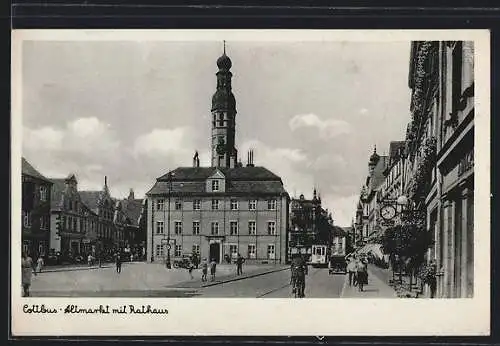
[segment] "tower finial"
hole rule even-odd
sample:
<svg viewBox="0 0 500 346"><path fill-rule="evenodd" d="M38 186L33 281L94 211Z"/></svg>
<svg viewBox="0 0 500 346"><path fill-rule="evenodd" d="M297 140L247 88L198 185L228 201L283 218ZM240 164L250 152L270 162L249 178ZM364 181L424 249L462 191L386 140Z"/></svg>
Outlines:
<svg viewBox="0 0 500 346"><path fill-rule="evenodd" d="M223 40L223 50L224 56L226 53L226 42L227 41Z"/></svg>
<svg viewBox="0 0 500 346"><path fill-rule="evenodd" d="M374 153L376 153L376 143L374 146Z"/></svg>

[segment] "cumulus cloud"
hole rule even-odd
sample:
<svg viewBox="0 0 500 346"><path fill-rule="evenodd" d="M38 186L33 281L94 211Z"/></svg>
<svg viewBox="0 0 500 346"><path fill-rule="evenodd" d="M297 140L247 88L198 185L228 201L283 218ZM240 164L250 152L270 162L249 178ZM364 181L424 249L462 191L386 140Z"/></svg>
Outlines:
<svg viewBox="0 0 500 346"><path fill-rule="evenodd" d="M194 154L195 148L196 136L194 130L189 127L178 127L170 129L153 129L151 132L138 136L134 142L132 152L135 157L144 156L148 158L170 158L176 165L189 166L192 164L191 160ZM204 152L201 156L204 162L210 159L208 153Z"/></svg>
<svg viewBox="0 0 500 346"><path fill-rule="evenodd" d="M313 176L307 172L298 169L299 166L304 166L308 164L308 158L306 154L299 149L295 148L274 148L259 140L248 140L241 145L240 156L246 159L246 154L250 148L254 150L254 164L257 166L263 166L282 178L286 190L293 196L295 190L298 192L311 190L313 185ZM247 163L243 162L244 166Z"/></svg>
<svg viewBox="0 0 500 346"><path fill-rule="evenodd" d="M64 132L55 128L46 126L36 129L32 129L25 127L23 129L23 144L26 149L31 150L58 150L62 147L64 135Z"/></svg>
<svg viewBox="0 0 500 346"><path fill-rule="evenodd" d="M104 124L94 117L88 118L80 118L67 123L65 127L60 128L47 126L33 129L26 127L23 130L23 144L24 148L32 153L40 152L44 150L50 150L54 152L63 152L98 155L104 155L113 151L119 147L119 143L109 125Z"/></svg>
<svg viewBox="0 0 500 346"><path fill-rule="evenodd" d="M297 115L290 119L289 126L292 131L295 131L301 128L316 128L319 132L320 137L323 139L327 139L335 137L342 134L347 134L351 132L351 127L349 123L343 120L329 119L323 120L313 113L307 114L301 114Z"/></svg>
<svg viewBox="0 0 500 346"><path fill-rule="evenodd" d="M364 115L365 114L369 113L368 112L368 109L364 108L363 108L361 109L360 109L359 113Z"/></svg>

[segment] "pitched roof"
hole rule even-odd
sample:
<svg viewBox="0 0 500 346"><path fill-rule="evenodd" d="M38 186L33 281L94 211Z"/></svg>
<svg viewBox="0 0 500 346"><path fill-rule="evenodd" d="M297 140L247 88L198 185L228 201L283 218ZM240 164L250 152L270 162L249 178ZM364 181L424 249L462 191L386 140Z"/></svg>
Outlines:
<svg viewBox="0 0 500 346"><path fill-rule="evenodd" d="M263 194L285 194L286 192L280 177L263 167L243 167L231 168L209 167L180 167L157 179L156 184L146 193L149 195L166 194L170 191L174 194L202 194L206 193L206 188L205 181L210 177L218 170L222 172L226 178L226 194L248 193ZM171 173L171 182L168 178Z"/></svg>
<svg viewBox="0 0 500 346"><path fill-rule="evenodd" d="M390 164L391 164L399 157L400 151L400 150L404 149L406 142L407 141L392 141L390 142L389 151L389 156Z"/></svg>
<svg viewBox="0 0 500 346"><path fill-rule="evenodd" d="M98 207L98 202L102 191L79 191L80 198L82 203L86 205L87 207L93 211L96 211Z"/></svg>
<svg viewBox="0 0 500 346"><path fill-rule="evenodd" d="M125 199L120 201L120 202L122 206L122 210L126 216L130 221L132 225L138 227L139 225L139 218L142 212L142 206L143 200L141 199Z"/></svg>
<svg viewBox="0 0 500 346"><path fill-rule="evenodd" d="M53 182L44 176L39 172L23 157L22 158L22 174L30 176L44 181L49 183Z"/></svg>
<svg viewBox="0 0 500 346"><path fill-rule="evenodd" d="M59 210L62 208L63 204L63 194L65 190L66 186L65 185L65 179L53 178L51 180L53 184L52 186L51 197L51 209L54 210Z"/></svg>
<svg viewBox="0 0 500 346"><path fill-rule="evenodd" d="M387 156L380 156L380 158L375 167L372 176L370 180L371 187L370 189L371 191L375 191L382 185L385 180L385 178L384 171L389 161L389 157Z"/></svg>
<svg viewBox="0 0 500 346"><path fill-rule="evenodd" d="M339 226L332 226L331 233L333 235L337 235L346 236L347 234L346 230L343 228Z"/></svg>
<svg viewBox="0 0 500 346"><path fill-rule="evenodd" d="M277 180L281 181L281 178L264 167L257 167L252 166L248 167L225 168L221 167L180 167L164 175L157 179L159 181L169 181L169 174L171 174L171 181L186 181L205 180L208 178L218 170L219 170L225 175L226 179L233 180Z"/></svg>

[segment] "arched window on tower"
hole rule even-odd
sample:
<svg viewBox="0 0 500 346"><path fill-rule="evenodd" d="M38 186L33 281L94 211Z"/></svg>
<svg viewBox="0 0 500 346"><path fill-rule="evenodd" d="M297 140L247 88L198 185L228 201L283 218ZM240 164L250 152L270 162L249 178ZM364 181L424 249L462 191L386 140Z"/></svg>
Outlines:
<svg viewBox="0 0 500 346"><path fill-rule="evenodd" d="M222 112L220 113L219 114L219 122L218 126L224 126L224 113Z"/></svg>

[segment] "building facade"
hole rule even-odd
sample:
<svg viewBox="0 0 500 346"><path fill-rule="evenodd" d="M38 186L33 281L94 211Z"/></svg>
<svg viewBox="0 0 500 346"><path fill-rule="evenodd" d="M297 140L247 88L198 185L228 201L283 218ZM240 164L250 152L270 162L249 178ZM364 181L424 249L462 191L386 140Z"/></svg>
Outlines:
<svg viewBox="0 0 500 346"><path fill-rule="evenodd" d="M467 298L473 296L474 276L474 225L473 221L474 199L474 51L473 42L451 41L421 41L412 43L409 85L412 92L412 119L409 125L407 135L408 158L405 172L406 176L406 192L417 208L423 208L426 214L426 226L433 236L433 244L427 253L427 262L434 262L438 269L437 284L432 296L440 298Z"/></svg>
<svg viewBox="0 0 500 346"><path fill-rule="evenodd" d="M95 252L95 248L97 236L98 220L98 215L83 202L78 191L78 184L75 174L70 174L66 179L52 179L53 184L52 191L53 196L50 213L51 213L51 240L50 245L51 251L60 252L64 258L70 258L81 255Z"/></svg>
<svg viewBox="0 0 500 346"><path fill-rule="evenodd" d="M22 250L30 255L34 258L48 254L50 239L50 215L51 193L52 182L41 174L24 158L22 158L22 246Z"/></svg>
<svg viewBox="0 0 500 346"><path fill-rule="evenodd" d="M370 156L368 164L368 174L364 183L361 189L360 198L357 209L356 223L358 232L357 233L361 245L369 241L373 237L378 235L382 230L381 225L380 210L383 187L385 179L384 173L388 167L389 157L384 155L379 155L374 147L374 153Z"/></svg>
<svg viewBox="0 0 500 346"><path fill-rule="evenodd" d="M121 200L117 200L115 210L114 222L116 226L123 234L123 247L125 252L133 254L136 257L141 259L145 258L146 236L144 221L142 222L143 217L141 217L144 210L143 207L143 199L136 199L135 196L134 191L131 189L127 198Z"/></svg>
<svg viewBox="0 0 500 346"><path fill-rule="evenodd" d="M474 49L473 42L440 42L438 54L440 68L437 103L436 108L439 115L435 125L438 136L437 171L440 187L437 193L440 203L436 203L434 210L429 210L428 219L429 223L435 230L435 244L433 256L442 272L438 279L437 297L462 298L473 298L474 290Z"/></svg>
<svg viewBox="0 0 500 346"><path fill-rule="evenodd" d="M171 171L159 178L147 195L147 257L149 261L166 261L197 253L203 258L214 259L219 263L228 258L234 257L239 253L251 262L284 263L286 257L289 197L283 186L281 178L263 167L255 167L253 161L253 151L249 152L246 167L237 158L237 151L235 147L235 132L236 102L231 89L231 61L225 52L217 61L217 88L212 100L211 167L200 167L198 153L193 156L193 167L180 167Z"/></svg>
<svg viewBox="0 0 500 346"><path fill-rule="evenodd" d="M97 217L97 225L95 243L96 252L98 256L104 256L118 249L124 248L125 244L124 228L121 224L117 223L115 217L117 202L117 200L111 197L107 181L107 177L105 177L103 189L99 191L79 191L79 194L82 201Z"/></svg>
<svg viewBox="0 0 500 346"><path fill-rule="evenodd" d="M290 214L288 237L288 261L295 254L301 254L310 257L312 249L312 245L316 242L317 222L321 209L321 199L316 196L316 190L314 190L313 197L312 199L305 199L305 196L302 194L297 198L292 199L290 203Z"/></svg>

